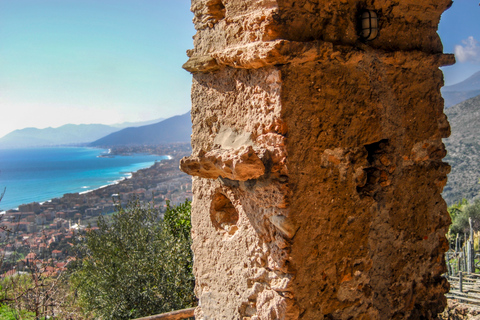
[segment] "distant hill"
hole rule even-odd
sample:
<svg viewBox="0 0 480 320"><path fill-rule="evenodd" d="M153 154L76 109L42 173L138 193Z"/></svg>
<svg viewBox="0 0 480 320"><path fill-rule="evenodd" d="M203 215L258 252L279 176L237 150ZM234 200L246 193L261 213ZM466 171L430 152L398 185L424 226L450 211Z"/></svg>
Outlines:
<svg viewBox="0 0 480 320"><path fill-rule="evenodd" d="M459 201L464 197L469 200L480 197L480 95L460 103L445 110L450 124L452 133L450 137L444 140L447 150L447 155L444 161L449 163L452 168L451 172L448 176L448 182L443 192L443 196L449 205Z"/></svg>
<svg viewBox="0 0 480 320"><path fill-rule="evenodd" d="M442 87L441 91L445 102L445 108L448 108L461 102L473 97L480 95L480 72L475 73L475 74L463 81L454 85Z"/></svg>
<svg viewBox="0 0 480 320"><path fill-rule="evenodd" d="M192 131L192 126L190 112L186 113L186 114L169 118L158 123L134 128L130 127L108 135L89 144L89 146L95 147L104 146L117 146L140 145L150 145L180 142L189 142Z"/></svg>
<svg viewBox="0 0 480 320"><path fill-rule="evenodd" d="M120 129L106 125L96 124L82 124L80 125L68 124L57 128L51 128L51 127L43 129L32 128L28 128L16 130L0 138L0 149L13 148L41 147L46 146L71 145L86 143L93 141Z"/></svg>
<svg viewBox="0 0 480 320"><path fill-rule="evenodd" d="M112 133L128 127L137 127L160 122L163 118L139 122L126 122L112 125L92 124L83 124L77 125L71 124L67 124L57 128L47 128L43 129L33 128L27 128L16 130L0 138L0 149L37 147L86 144L95 141Z"/></svg>
<svg viewBox="0 0 480 320"><path fill-rule="evenodd" d="M136 127L143 126L151 124L154 124L162 121L166 119L164 118L159 118L157 119L145 121L135 122L125 122L117 124L113 124L109 126L114 127L119 129L123 129L129 127Z"/></svg>

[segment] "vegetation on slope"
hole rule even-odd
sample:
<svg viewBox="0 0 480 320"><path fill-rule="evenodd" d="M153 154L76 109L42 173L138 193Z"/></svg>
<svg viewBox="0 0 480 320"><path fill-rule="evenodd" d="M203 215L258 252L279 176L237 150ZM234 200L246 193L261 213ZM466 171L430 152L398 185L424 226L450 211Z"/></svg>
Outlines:
<svg viewBox="0 0 480 320"><path fill-rule="evenodd" d="M479 182L480 178L480 125L480 95L445 110L449 120L452 134L449 138L444 140L447 151L447 155L444 160L450 164L452 168L451 172L448 176L448 182L442 194L448 205L452 205L460 201L464 198L471 201L480 195L480 186Z"/></svg>
<svg viewBox="0 0 480 320"><path fill-rule="evenodd" d="M102 216L98 223L99 230L88 231L79 249L84 259L72 277L74 286L78 291L81 306L95 318L110 319L131 319L191 307L196 304L194 293L194 280L192 272L193 256L190 248L191 244L190 201L176 207L171 207L167 201L167 210L162 221L159 211L150 206L145 206L136 201L129 204L124 208L120 208L108 224Z"/></svg>
<svg viewBox="0 0 480 320"><path fill-rule="evenodd" d="M167 200L167 209L163 217L151 204L145 206L138 201L132 201L125 207L118 206L118 211L110 216L99 216L98 227L78 235L77 258L67 263L68 269L59 274L52 273L53 267L49 265L40 265L36 262L27 263L22 272L15 272L10 275L5 274L0 283L0 319L44 319L48 318L63 319L132 319L195 306L193 267L193 256L191 250L191 242L190 201L173 208ZM11 236L16 237L14 231Z"/></svg>

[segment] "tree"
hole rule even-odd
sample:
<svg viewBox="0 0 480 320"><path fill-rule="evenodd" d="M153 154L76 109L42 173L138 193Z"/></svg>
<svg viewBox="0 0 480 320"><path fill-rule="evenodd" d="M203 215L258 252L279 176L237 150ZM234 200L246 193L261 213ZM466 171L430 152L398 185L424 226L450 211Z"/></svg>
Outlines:
<svg viewBox="0 0 480 320"><path fill-rule="evenodd" d="M74 320L79 318L80 310L75 304L76 301L74 292L70 289L67 273L53 267L53 260L24 259L26 254L31 253L28 243L25 241L23 246L15 247L13 252L8 258L2 257L2 267L5 267L0 284L0 319L4 319L43 320L49 318ZM8 234L15 239L16 232L17 228L13 228Z"/></svg>
<svg viewBox="0 0 480 320"><path fill-rule="evenodd" d="M168 202L164 220L162 220L159 212L150 205L145 206L136 201L129 203L125 208L119 207L109 223L101 216L98 221L98 230L92 230L86 233L79 249L84 260L72 276L73 283L78 290L79 300L87 312L103 319L131 319L195 306L196 302L193 291L194 281L192 272L193 256L191 251L190 220L190 205L188 201L177 207L171 207Z"/></svg>
<svg viewBox="0 0 480 320"><path fill-rule="evenodd" d="M457 235L464 241L466 239L463 239L464 235L469 235L470 229L469 218L471 218L473 230L476 231L480 230L480 199L476 199L473 203L469 203L467 200L463 199L463 200L449 207L448 211L452 220L452 223L449 230L449 235L450 241L453 246Z"/></svg>

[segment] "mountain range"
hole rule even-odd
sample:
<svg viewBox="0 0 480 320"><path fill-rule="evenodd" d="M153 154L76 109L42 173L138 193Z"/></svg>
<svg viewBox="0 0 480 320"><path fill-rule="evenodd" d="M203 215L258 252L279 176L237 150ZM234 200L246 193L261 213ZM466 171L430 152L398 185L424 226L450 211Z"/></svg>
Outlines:
<svg viewBox="0 0 480 320"><path fill-rule="evenodd" d="M114 145L119 145L114 138L117 136L110 137L110 135L118 132L122 136L125 129L129 138L124 138L130 145L134 144L139 145L148 144L152 141L156 141L159 143L182 142L190 142L191 126L190 114L188 113L181 116L177 116L167 119L161 119L139 122L129 122L113 125L91 124L85 124L77 125L69 124L56 128L47 128L43 129L31 128L16 130L0 138L0 149L57 146L104 145L102 141L110 142ZM106 141L100 139L109 137ZM96 145L97 140L101 141ZM157 139L151 139L152 136Z"/></svg>
<svg viewBox="0 0 480 320"><path fill-rule="evenodd" d="M465 80L459 83L453 85L442 87L441 92L445 102L445 108L448 108L468 99L476 96L480 95L480 72L477 72Z"/></svg>
<svg viewBox="0 0 480 320"><path fill-rule="evenodd" d="M89 144L89 146L95 147L108 146L149 145L154 145L178 142L189 142L192 131L192 126L190 112L186 113L186 114L175 116L154 124L138 127L132 127L126 128L108 135Z"/></svg>
<svg viewBox="0 0 480 320"><path fill-rule="evenodd" d="M69 124L56 128L51 128L51 127L43 129L33 128L28 128L16 130L6 135L0 139L0 149L15 148L41 147L46 146L71 145L76 145L95 140L118 130L120 129L106 125L98 124L82 124L80 125Z"/></svg>

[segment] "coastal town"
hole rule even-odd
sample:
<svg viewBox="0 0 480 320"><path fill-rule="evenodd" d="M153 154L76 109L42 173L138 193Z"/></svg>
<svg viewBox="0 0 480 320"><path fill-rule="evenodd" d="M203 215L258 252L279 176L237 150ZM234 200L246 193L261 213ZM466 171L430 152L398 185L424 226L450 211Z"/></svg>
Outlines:
<svg viewBox="0 0 480 320"><path fill-rule="evenodd" d="M168 155L168 159L155 162L151 167L134 172L130 178L126 178L114 184L83 193L69 193L60 198L52 199L43 203L31 203L20 205L17 210L8 210L1 216L0 227L0 240L2 244L0 251L2 259L0 270L2 278L35 266L43 272L50 274L57 274L64 270L69 261L75 260L72 249L75 241L75 236L88 228L95 229L98 216L111 214L116 211L118 205L124 205L133 200L137 200L143 203L150 203L161 212L165 211L167 200L172 205L176 205L192 199L191 177L179 170L178 165L180 159L192 151L189 142L159 146L123 147L111 148L110 156L118 156L145 153L160 155Z"/></svg>

